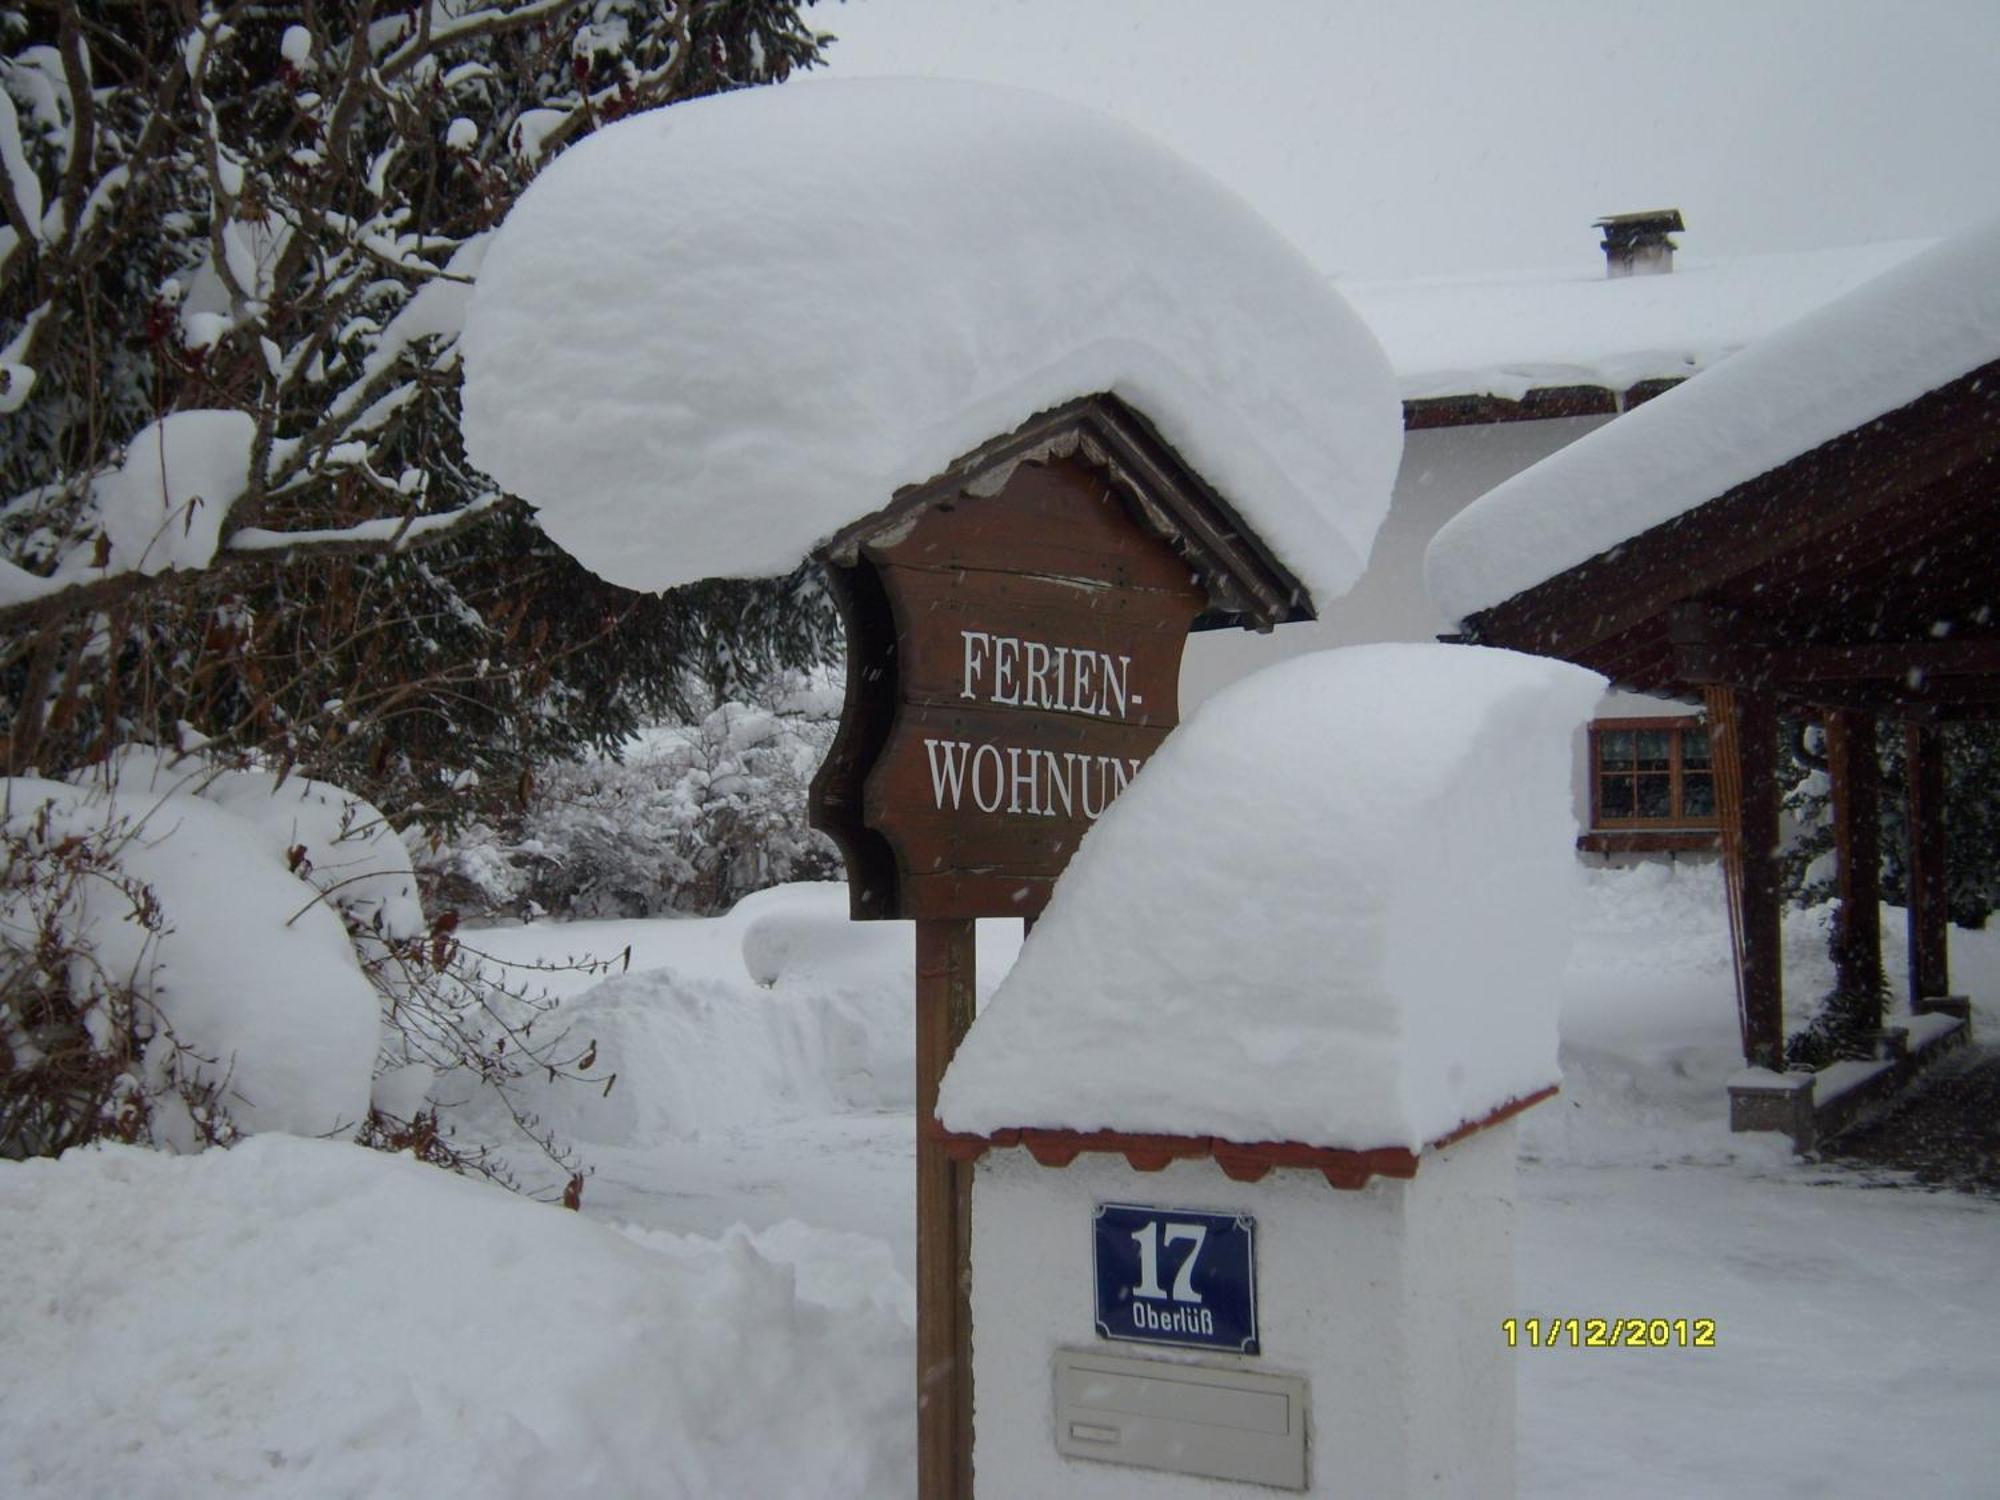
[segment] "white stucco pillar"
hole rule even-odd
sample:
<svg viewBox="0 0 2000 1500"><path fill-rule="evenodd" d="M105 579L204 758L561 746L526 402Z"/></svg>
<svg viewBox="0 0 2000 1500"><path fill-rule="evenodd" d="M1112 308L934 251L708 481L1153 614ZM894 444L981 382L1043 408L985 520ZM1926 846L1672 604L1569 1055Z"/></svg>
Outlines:
<svg viewBox="0 0 2000 1500"><path fill-rule="evenodd" d="M1281 1167L1254 1184L1233 1181L1210 1159L1177 1161L1160 1172L1136 1172L1118 1154L1086 1153L1063 1169L1039 1166L1024 1149L996 1149L980 1159L975 1175L972 1308L975 1382L975 1492L986 1500L1047 1495L1082 1499L1270 1496L1270 1486L1130 1466L1126 1446L1172 1454L1172 1422L1088 1414L1099 1460L1059 1452L1056 1368L1063 1351L1156 1362L1177 1372L1222 1370L1301 1379L1305 1494L1391 1500L1416 1496L1500 1500L1514 1494L1515 1370L1501 1324L1514 1313L1513 1227L1516 1125L1509 1120L1443 1149L1425 1151L1411 1180L1376 1177L1362 1190L1332 1189L1319 1171ZM1105 1202L1241 1215L1255 1220L1255 1298L1260 1352L1252 1356L1103 1339L1096 1329L1092 1222ZM1111 1404L1145 1405L1151 1398L1129 1385L1110 1392Z"/></svg>

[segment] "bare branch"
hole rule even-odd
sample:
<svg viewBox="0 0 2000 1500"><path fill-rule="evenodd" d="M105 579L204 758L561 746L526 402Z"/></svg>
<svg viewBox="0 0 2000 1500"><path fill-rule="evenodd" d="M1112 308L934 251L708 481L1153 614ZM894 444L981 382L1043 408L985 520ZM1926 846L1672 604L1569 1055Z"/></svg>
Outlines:
<svg viewBox="0 0 2000 1500"><path fill-rule="evenodd" d="M96 140L96 109L88 62L74 0L62 0L59 16L60 53L72 103L72 146L62 189L65 223L73 235L81 220L94 167Z"/></svg>

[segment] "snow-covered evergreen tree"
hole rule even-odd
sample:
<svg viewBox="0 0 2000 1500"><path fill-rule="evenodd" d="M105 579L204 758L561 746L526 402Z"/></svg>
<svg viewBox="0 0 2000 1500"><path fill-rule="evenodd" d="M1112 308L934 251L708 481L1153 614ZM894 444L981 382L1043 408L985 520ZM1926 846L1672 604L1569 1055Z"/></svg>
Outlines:
<svg viewBox="0 0 2000 1500"><path fill-rule="evenodd" d="M1947 893L1951 920L1966 928L1979 929L2000 905L2000 724L1969 722L1944 726L1947 847ZM1831 786L1827 778L1822 735L1817 724L1788 723L1784 742L1787 762L1785 808L1794 825L1782 862L1785 888L1794 905L1815 906L1835 896ZM1883 771L1880 804L1883 896L1891 904L1906 904L1908 851L1906 747L1903 725L1885 718L1879 727L1878 750Z"/></svg>
<svg viewBox="0 0 2000 1500"><path fill-rule="evenodd" d="M476 823L420 856L421 866L451 904L470 914L557 915L567 917L645 917L668 912L710 916L726 911L747 894L782 882L841 878L837 849L807 824L807 787L832 742L841 707L841 691L824 678L793 672L769 683L751 699L723 698L683 722L653 725L625 747L620 758L594 756L546 767L524 805Z"/></svg>
<svg viewBox="0 0 2000 1500"><path fill-rule="evenodd" d="M1943 731L1946 802L1946 892L1951 921L1965 928L1980 929L2000 906L2000 724L1976 721L1948 724ZM1884 897L1892 903L1907 903L1908 830L1905 818L1906 744L1898 725L1883 735L1884 777Z"/></svg>
<svg viewBox="0 0 2000 1500"><path fill-rule="evenodd" d="M732 688L775 662L811 659L834 634L811 584L710 585L660 600L604 587L548 544L526 512L465 463L458 435L457 327L489 233L545 161L606 120L700 94L778 80L819 60L823 45L792 0L464 0L97 4L60 0L0 17L0 562L0 689L7 771L65 769L133 739L170 743L191 733L356 787L398 819L459 817L472 787L509 790L536 759L615 741L676 696L683 668Z"/></svg>

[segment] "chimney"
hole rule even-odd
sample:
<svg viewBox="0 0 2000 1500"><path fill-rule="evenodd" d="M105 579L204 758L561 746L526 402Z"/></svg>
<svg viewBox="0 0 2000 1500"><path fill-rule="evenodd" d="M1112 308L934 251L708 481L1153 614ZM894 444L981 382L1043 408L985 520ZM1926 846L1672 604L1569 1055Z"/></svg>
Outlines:
<svg viewBox="0 0 2000 1500"><path fill-rule="evenodd" d="M1675 244L1666 236L1673 232L1684 232L1685 226L1679 209L1666 209L1607 216L1596 221L1594 226L1603 230L1602 247L1606 256L1607 276L1611 278L1639 275L1671 273Z"/></svg>

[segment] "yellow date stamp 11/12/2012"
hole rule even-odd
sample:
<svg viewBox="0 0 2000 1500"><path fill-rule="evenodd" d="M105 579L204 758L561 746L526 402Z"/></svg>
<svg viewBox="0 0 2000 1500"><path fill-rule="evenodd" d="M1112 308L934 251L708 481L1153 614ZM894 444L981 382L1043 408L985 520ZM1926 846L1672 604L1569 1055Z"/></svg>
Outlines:
<svg viewBox="0 0 2000 1500"><path fill-rule="evenodd" d="M1508 1348L1712 1348L1717 1346L1717 1320L1710 1318L1578 1318L1551 1318L1529 1317L1503 1319L1500 1326Z"/></svg>

